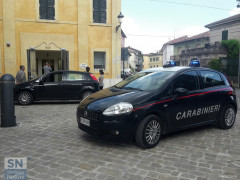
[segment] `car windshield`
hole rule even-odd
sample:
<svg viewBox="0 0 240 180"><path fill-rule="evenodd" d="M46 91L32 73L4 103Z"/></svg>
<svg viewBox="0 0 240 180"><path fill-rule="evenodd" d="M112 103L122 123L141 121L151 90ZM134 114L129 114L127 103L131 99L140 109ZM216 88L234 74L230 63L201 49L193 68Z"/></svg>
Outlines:
<svg viewBox="0 0 240 180"><path fill-rule="evenodd" d="M160 88L166 81L168 79L174 75L176 73L172 71L163 71L161 72L141 72L134 75L122 81L115 86L116 88L125 89L137 90L148 91L153 91Z"/></svg>

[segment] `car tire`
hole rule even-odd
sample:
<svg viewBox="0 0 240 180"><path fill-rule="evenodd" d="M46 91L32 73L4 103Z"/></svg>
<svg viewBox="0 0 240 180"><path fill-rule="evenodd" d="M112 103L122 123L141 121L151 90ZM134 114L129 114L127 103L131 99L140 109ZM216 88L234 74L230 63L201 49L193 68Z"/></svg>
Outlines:
<svg viewBox="0 0 240 180"><path fill-rule="evenodd" d="M86 92L83 92L81 100L82 98L82 100L86 98L92 94L94 93L91 91L85 91Z"/></svg>
<svg viewBox="0 0 240 180"><path fill-rule="evenodd" d="M18 94L17 99L19 104L24 105L28 105L32 104L33 100L33 96L30 92L26 91L22 91Z"/></svg>
<svg viewBox="0 0 240 180"><path fill-rule="evenodd" d="M222 129L229 129L234 125L236 117L236 109L233 105L229 104L225 106L224 106L220 113L220 118L218 124L218 126Z"/></svg>
<svg viewBox="0 0 240 180"><path fill-rule="evenodd" d="M149 115L140 122L137 128L135 136L136 143L141 147L144 148L152 148L156 146L159 143L162 131L162 125L159 117L155 115Z"/></svg>

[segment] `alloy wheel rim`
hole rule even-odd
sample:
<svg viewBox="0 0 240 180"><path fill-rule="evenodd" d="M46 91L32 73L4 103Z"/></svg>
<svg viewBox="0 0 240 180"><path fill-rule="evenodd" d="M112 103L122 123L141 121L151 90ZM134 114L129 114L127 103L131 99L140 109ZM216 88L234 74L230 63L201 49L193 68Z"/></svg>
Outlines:
<svg viewBox="0 0 240 180"><path fill-rule="evenodd" d="M84 99L91 95L93 93L86 93L85 95L84 93L83 99Z"/></svg>
<svg viewBox="0 0 240 180"><path fill-rule="evenodd" d="M27 93L23 93L21 94L19 99L22 104L27 104L30 100L30 95Z"/></svg>
<svg viewBox="0 0 240 180"><path fill-rule="evenodd" d="M148 124L146 128L145 135L146 141L150 144L155 144L158 140L160 136L161 131L161 127L159 122L155 120L152 121Z"/></svg>
<svg viewBox="0 0 240 180"><path fill-rule="evenodd" d="M234 123L235 119L235 111L231 108L227 109L227 110L225 114L225 121L227 126L230 126Z"/></svg>

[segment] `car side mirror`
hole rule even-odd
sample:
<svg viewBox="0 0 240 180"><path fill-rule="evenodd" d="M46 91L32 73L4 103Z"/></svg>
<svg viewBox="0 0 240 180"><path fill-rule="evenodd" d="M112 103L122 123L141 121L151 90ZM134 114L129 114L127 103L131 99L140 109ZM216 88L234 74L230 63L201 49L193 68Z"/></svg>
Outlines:
<svg viewBox="0 0 240 180"><path fill-rule="evenodd" d="M183 96L187 94L188 90L184 88L178 88L174 90L174 98L172 99L176 100L178 97Z"/></svg>
<svg viewBox="0 0 240 180"><path fill-rule="evenodd" d="M183 88L178 88L174 90L174 94L179 96L186 95L188 91L187 89Z"/></svg>
<svg viewBox="0 0 240 180"><path fill-rule="evenodd" d="M39 80L39 85L44 85L44 83L42 79Z"/></svg>

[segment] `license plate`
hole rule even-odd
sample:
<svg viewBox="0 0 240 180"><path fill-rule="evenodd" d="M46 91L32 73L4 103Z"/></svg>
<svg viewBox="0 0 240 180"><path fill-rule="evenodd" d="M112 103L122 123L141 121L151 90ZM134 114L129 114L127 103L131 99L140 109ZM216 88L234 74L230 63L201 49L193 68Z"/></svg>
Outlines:
<svg viewBox="0 0 240 180"><path fill-rule="evenodd" d="M82 124L87 125L85 126L90 126L90 120L86 119L81 117L80 122Z"/></svg>

